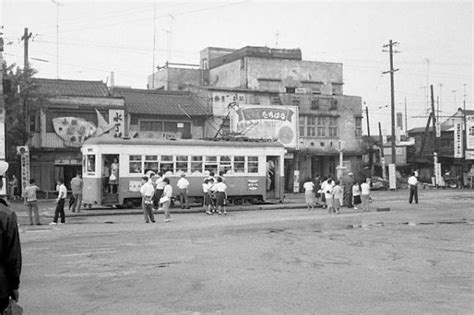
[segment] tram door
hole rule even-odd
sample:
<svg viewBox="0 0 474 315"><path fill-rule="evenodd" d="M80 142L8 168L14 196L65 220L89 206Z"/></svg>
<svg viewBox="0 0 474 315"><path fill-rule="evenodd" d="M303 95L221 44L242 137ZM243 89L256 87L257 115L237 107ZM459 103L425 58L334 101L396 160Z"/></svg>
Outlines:
<svg viewBox="0 0 474 315"><path fill-rule="evenodd" d="M280 156L267 156L266 167L266 198L269 199L276 198L280 198L280 185L281 187L280 178L281 174L280 173Z"/></svg>
<svg viewBox="0 0 474 315"><path fill-rule="evenodd" d="M106 154L102 156L102 173L101 178L102 200L103 205L109 203L114 204L118 203L119 183L119 155L113 154Z"/></svg>

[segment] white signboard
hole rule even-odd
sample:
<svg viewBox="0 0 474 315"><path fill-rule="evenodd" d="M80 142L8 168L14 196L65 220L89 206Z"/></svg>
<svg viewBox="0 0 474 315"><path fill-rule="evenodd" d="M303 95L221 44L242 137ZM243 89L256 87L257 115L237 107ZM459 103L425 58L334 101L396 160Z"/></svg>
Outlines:
<svg viewBox="0 0 474 315"><path fill-rule="evenodd" d="M466 146L467 144L467 149L474 149L474 115L467 115L466 118L467 137L467 141Z"/></svg>
<svg viewBox="0 0 474 315"><path fill-rule="evenodd" d="M438 120L436 123L436 137L439 138L441 137L441 124Z"/></svg>
<svg viewBox="0 0 474 315"><path fill-rule="evenodd" d="M468 160L474 160L474 151L466 150L465 153L465 159Z"/></svg>
<svg viewBox="0 0 474 315"><path fill-rule="evenodd" d="M231 131L252 139L272 139L277 140L287 148L293 148L298 149L298 106L274 106L270 105L266 106L260 105L245 105L239 104L238 108L231 112L230 116L231 120Z"/></svg>
<svg viewBox="0 0 474 315"><path fill-rule="evenodd" d="M435 163L434 168L435 166L435 177L436 185L441 185L442 172L441 171L441 163Z"/></svg>
<svg viewBox="0 0 474 315"><path fill-rule="evenodd" d="M454 124L454 157L457 158L462 158L463 156L463 137L462 133L463 133L462 127L462 123L459 122Z"/></svg>
<svg viewBox="0 0 474 315"><path fill-rule="evenodd" d="M396 168L395 164L391 163L388 167L389 171L389 189L396 189Z"/></svg>
<svg viewBox="0 0 474 315"><path fill-rule="evenodd" d="M119 109L117 110L113 109L115 110L110 109L109 112L109 123L114 125L114 127L111 132L115 138L120 138L124 136L124 125L125 123L124 118L125 120L124 110Z"/></svg>

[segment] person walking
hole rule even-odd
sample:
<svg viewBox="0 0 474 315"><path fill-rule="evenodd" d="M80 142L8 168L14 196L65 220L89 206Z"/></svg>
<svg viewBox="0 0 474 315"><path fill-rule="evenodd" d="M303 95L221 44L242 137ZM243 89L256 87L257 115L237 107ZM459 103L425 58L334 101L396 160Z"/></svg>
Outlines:
<svg viewBox="0 0 474 315"><path fill-rule="evenodd" d="M36 194L40 189L35 183L35 179L30 179L29 184L25 189L24 194L24 202L27 207L28 215L29 217L30 225L41 225L39 217L39 213L37 200L37 196ZM34 215L34 222L33 219L33 213Z"/></svg>
<svg viewBox="0 0 474 315"><path fill-rule="evenodd" d="M165 214L165 222L169 222L171 221L170 214L170 210L169 208L171 203L171 199L173 194L173 191L169 178L164 177L163 181L165 185L163 190L163 194L161 198L160 199L160 203L162 204L162 208Z"/></svg>
<svg viewBox="0 0 474 315"><path fill-rule="evenodd" d="M415 203L418 204L418 188L417 183L418 185L418 180L414 173L409 177L408 182L410 191L409 198L409 202L411 205L413 201L413 197L415 199Z"/></svg>
<svg viewBox="0 0 474 315"><path fill-rule="evenodd" d="M187 176L183 173L177 183L178 193L180 201L181 207L181 209L185 209L183 208L189 209L188 200L188 192L189 182L185 177Z"/></svg>
<svg viewBox="0 0 474 315"><path fill-rule="evenodd" d="M216 193L216 197L217 213L226 215L227 214L226 209L226 202L227 196L226 194L227 186L223 181L222 177L217 177L217 182L214 186L215 191Z"/></svg>
<svg viewBox="0 0 474 315"><path fill-rule="evenodd" d="M303 187L305 191L305 202L307 206L308 211L314 210L315 198L315 186L312 180L310 179L308 179L303 185Z"/></svg>
<svg viewBox="0 0 474 315"><path fill-rule="evenodd" d="M140 193L142 197L142 207L144 215L145 223L149 223L150 220L153 223L155 223L154 215L152 209L153 201L152 199L154 195L155 191L154 187L153 186L152 179L146 176L145 176L143 177L142 178L142 185L140 189Z"/></svg>
<svg viewBox="0 0 474 315"><path fill-rule="evenodd" d="M1 237L0 246L0 312L1 315L7 308L10 302L10 299L18 302L19 298L20 274L21 276L22 261L21 248L19 236L17 217L15 212L10 209L6 201L2 198L0 198L0 233ZM0 161L0 188L3 188L3 177L8 169L9 165L6 161Z"/></svg>
<svg viewBox="0 0 474 315"><path fill-rule="evenodd" d="M366 212L370 211L370 182L369 184L370 179L368 178L365 179L367 180L360 185L361 189L361 199L363 211L367 211Z"/></svg>
<svg viewBox="0 0 474 315"><path fill-rule="evenodd" d="M336 180L335 185L332 191L333 207L333 212L336 212L334 213L338 214L340 213L340 209L343 204L344 194L344 190L342 186L341 185L340 186L341 182Z"/></svg>
<svg viewBox="0 0 474 315"><path fill-rule="evenodd" d="M57 180L57 185L58 197L55 202L56 204L55 214L54 215L53 222L50 223L50 225L54 225L58 224L58 220L59 216L61 220L59 224L65 224L65 215L64 208L65 202L67 195L67 189L62 179L58 179L60 180Z"/></svg>
<svg viewBox="0 0 474 315"><path fill-rule="evenodd" d="M76 210L78 214L80 212L80 208L82 201L83 181L81 175L82 174L77 173L75 177L72 179L70 184L71 186L72 194L74 199L74 203L72 205L72 212L76 212Z"/></svg>
<svg viewBox="0 0 474 315"><path fill-rule="evenodd" d="M361 190L360 186L361 184L360 182L356 182L352 187L352 194L353 198L352 202L354 206L354 210L358 210L357 205L361 204Z"/></svg>

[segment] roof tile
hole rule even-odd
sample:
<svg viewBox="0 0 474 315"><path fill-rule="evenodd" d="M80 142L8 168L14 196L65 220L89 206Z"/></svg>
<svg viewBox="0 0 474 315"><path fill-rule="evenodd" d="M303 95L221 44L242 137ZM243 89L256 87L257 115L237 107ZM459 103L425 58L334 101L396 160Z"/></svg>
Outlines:
<svg viewBox="0 0 474 315"><path fill-rule="evenodd" d="M106 85L106 84L100 81L67 80L55 79L33 78L33 83L36 89L34 92L43 95L72 96L106 97L111 96Z"/></svg>

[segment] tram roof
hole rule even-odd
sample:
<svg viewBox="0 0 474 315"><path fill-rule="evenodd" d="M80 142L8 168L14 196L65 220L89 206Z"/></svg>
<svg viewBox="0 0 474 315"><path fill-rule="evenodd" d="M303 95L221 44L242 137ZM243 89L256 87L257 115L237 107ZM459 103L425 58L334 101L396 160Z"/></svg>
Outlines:
<svg viewBox="0 0 474 315"><path fill-rule="evenodd" d="M214 140L196 139L190 139L168 140L144 138L133 138L129 139L119 138L111 138L96 137L88 139L84 143L84 145L164 145L187 146L204 146L245 147L278 147L285 148L282 144L276 141L256 140L249 140L245 141L241 140L224 140L218 139Z"/></svg>

